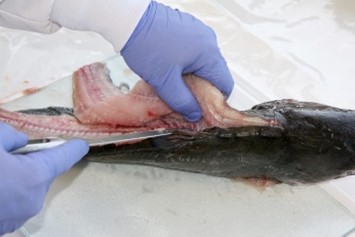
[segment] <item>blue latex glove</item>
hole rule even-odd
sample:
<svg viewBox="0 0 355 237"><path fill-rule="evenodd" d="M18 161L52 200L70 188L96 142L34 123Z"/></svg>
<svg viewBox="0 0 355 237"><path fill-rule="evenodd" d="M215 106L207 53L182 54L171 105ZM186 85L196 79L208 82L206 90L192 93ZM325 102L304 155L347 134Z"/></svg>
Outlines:
<svg viewBox="0 0 355 237"><path fill-rule="evenodd" d="M83 157L88 151L88 146L84 141L78 140L73 140L57 147L24 155L11 155L10 151L24 146L27 142L27 136L17 131L4 123L0 123L0 236L6 233L12 232L23 225L27 220L37 214L43 206L45 196L51 184L55 178L69 169Z"/></svg>
<svg viewBox="0 0 355 237"><path fill-rule="evenodd" d="M121 53L128 66L144 80L153 87L161 98L175 111L179 112L188 120L193 122L198 121L201 117L201 110L196 100L182 79L182 74L193 73L198 76L209 81L223 92L227 97L231 94L234 83L225 61L217 45L216 36L213 30L191 15L174 10L161 4L152 1L138 25L123 49Z"/></svg>

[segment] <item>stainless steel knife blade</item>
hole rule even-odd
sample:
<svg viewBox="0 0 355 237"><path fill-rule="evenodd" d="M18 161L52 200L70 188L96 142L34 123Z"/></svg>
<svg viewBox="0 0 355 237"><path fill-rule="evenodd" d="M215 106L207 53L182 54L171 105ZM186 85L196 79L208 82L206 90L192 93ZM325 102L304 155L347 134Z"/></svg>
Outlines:
<svg viewBox="0 0 355 237"><path fill-rule="evenodd" d="M103 137L95 139L83 139L88 142L89 146L99 146L111 144L119 144L138 141L146 139L151 138L170 135L172 132L168 130L152 130L150 131L144 131L140 132L128 133L116 135ZM47 137L49 138L37 139L29 140L28 144L25 146L15 150L10 153L15 154L23 154L31 152L39 151L45 149L51 148L65 143L67 140L75 138L73 137Z"/></svg>

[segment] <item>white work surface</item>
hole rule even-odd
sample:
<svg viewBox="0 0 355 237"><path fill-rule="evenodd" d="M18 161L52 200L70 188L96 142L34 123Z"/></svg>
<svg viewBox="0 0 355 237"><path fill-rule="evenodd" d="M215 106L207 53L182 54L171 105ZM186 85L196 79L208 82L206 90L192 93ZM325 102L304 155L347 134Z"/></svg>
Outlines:
<svg viewBox="0 0 355 237"><path fill-rule="evenodd" d="M152 236L156 237L193 236L274 236L353 236L355 229L355 177L350 177L317 185L292 187L287 185L279 185L261 190L241 182L226 179L143 166L104 164L82 162L54 182L47 197L45 207L39 215L28 222L14 236L32 236L36 237L59 236ZM217 32L219 43L236 81L236 87L229 101L237 109L246 109L255 104L274 99L289 98L319 102L339 107L355 109L355 65L355 1L318 0L308 1L283 0L265 1L252 0L236 1L190 0L186 1L162 1L192 13L213 27ZM40 87L70 74L82 65L103 60L114 55L111 46L96 34L63 30L53 35L43 35L0 28L0 102L15 98L23 89ZM48 97L47 104L60 103L59 97L65 98L65 91L62 96ZM28 100L32 107L39 107L44 101ZM25 100L10 104L14 109Z"/></svg>

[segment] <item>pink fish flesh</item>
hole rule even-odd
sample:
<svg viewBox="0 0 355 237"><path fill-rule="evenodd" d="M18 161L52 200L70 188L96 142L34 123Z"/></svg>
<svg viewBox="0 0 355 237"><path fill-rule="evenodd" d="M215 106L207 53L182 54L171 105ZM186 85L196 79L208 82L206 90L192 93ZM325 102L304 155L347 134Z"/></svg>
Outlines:
<svg viewBox="0 0 355 237"><path fill-rule="evenodd" d="M257 116L249 116L230 107L226 102L222 93L208 82L195 76L190 75L185 77L185 81L191 88L202 108L203 116L201 122L193 123L185 121L182 116L169 109L165 104L155 93L152 88L143 81L139 81L129 93L123 93L114 85L109 77L109 73L104 64L100 63L96 63L82 67L73 74L74 117L64 113L59 116L52 116L16 113L0 110L0 120L10 124L34 137L59 136L90 138L145 130L162 129L187 129L198 131L212 127L219 127L223 128L245 126L259 126L272 125L275 120L266 120Z"/></svg>

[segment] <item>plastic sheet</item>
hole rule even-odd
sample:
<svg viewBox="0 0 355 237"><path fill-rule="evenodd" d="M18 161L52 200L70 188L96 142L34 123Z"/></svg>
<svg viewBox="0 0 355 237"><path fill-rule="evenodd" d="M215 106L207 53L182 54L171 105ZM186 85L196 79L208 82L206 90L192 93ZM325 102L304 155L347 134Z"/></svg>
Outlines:
<svg viewBox="0 0 355 237"><path fill-rule="evenodd" d="M339 189L332 189L334 198L317 185L294 187L281 185L261 191L246 184L230 180L140 166L86 163L82 162L54 183L47 198L45 207L41 214L28 222L21 230L26 236L248 236L346 236L355 226L355 218L351 211L354 203L349 192L346 205L338 203L344 196ZM353 0L336 1L328 0L301 1L289 0L258 1L254 0L237 1L231 0L218 1L188 0L182 1L161 1L167 4L192 13L214 28L217 33L220 46L236 81L236 87L228 102L240 109L245 109L257 103L273 99L290 98L320 102L340 107L355 109L354 82L355 68L355 7ZM110 46L96 34L62 30L57 34L48 36L1 29L0 34L0 74L1 100L9 99L16 94L21 94L24 89L44 85L69 74L81 65L104 59L114 54ZM346 182L348 189L354 186L354 178L346 178L341 180L323 184L329 190ZM31 101L31 106L36 107L40 102ZM48 102L54 101L58 102L58 98L48 98Z"/></svg>

